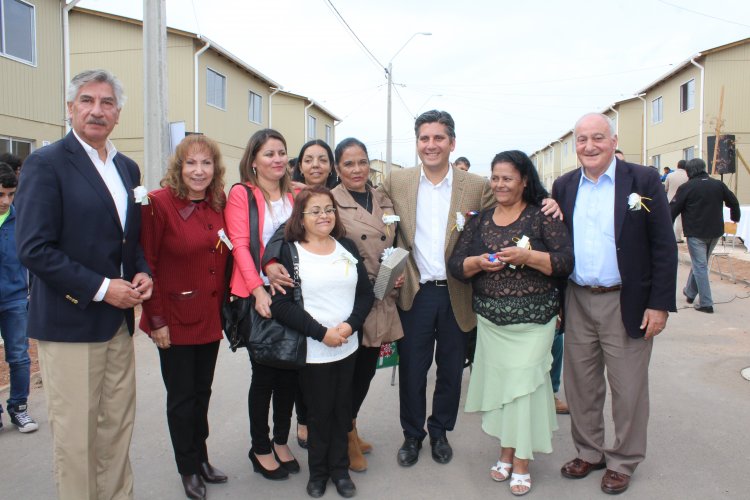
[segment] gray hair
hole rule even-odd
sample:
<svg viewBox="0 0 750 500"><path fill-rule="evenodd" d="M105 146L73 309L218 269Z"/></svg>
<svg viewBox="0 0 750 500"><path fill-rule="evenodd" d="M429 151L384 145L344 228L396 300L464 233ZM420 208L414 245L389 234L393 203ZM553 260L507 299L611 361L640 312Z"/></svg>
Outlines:
<svg viewBox="0 0 750 500"><path fill-rule="evenodd" d="M434 123L436 122L444 126L447 134L450 138L455 139L455 124L451 115L447 111L431 110L421 114L420 116L416 118L415 125L415 134L418 139L420 126L426 123Z"/></svg>
<svg viewBox="0 0 750 500"><path fill-rule="evenodd" d="M603 118L607 123L609 127L611 137L616 135L616 130L614 122L610 117L602 113L591 112L593 113L587 113L577 120L574 127L574 131L577 130L579 125L584 119L596 116Z"/></svg>
<svg viewBox="0 0 750 500"><path fill-rule="evenodd" d="M109 84L112 88L115 95L118 110L122 108L127 101L122 84L111 72L103 69L96 69L92 70L87 70L80 73L73 77L66 90L66 102L74 102L81 88L89 83L93 81Z"/></svg>

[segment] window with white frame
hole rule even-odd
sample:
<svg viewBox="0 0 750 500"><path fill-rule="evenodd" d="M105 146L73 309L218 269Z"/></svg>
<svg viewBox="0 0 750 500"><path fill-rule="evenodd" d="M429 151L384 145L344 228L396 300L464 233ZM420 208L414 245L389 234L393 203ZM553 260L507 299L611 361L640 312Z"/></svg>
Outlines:
<svg viewBox="0 0 750 500"><path fill-rule="evenodd" d="M680 111L682 112L690 110L694 108L695 104L695 81L696 80L692 79L680 86Z"/></svg>
<svg viewBox="0 0 750 500"><path fill-rule="evenodd" d="M567 141L564 142L563 157L567 157L568 153L569 142Z"/></svg>
<svg viewBox="0 0 750 500"><path fill-rule="evenodd" d="M206 86L206 102L210 105L225 110L226 108L226 77L215 71L207 67Z"/></svg>
<svg viewBox="0 0 750 500"><path fill-rule="evenodd" d="M332 130L331 126L327 125L325 125L325 142L330 145L331 145L332 139Z"/></svg>
<svg viewBox="0 0 750 500"><path fill-rule="evenodd" d="M262 123L262 97L254 92L250 91L249 94L249 120L256 123Z"/></svg>
<svg viewBox="0 0 750 500"><path fill-rule="evenodd" d="M683 149L683 159L687 161L688 161L695 158L695 149L693 146L686 148Z"/></svg>
<svg viewBox="0 0 750 500"><path fill-rule="evenodd" d="M656 168L658 171L661 167L661 160L660 155L656 155L652 156L652 166Z"/></svg>
<svg viewBox="0 0 750 500"><path fill-rule="evenodd" d="M657 123L661 123L663 119L663 98L660 96L652 101L652 123L656 124Z"/></svg>
<svg viewBox="0 0 750 500"><path fill-rule="evenodd" d="M30 64L36 64L36 45L35 9L34 5L22 0L0 0L0 54Z"/></svg>
<svg viewBox="0 0 750 500"><path fill-rule="evenodd" d="M31 154L33 141L29 140L0 136L0 154L5 153L10 153L19 157L22 161Z"/></svg>
<svg viewBox="0 0 750 500"><path fill-rule="evenodd" d="M308 118L308 131L307 129L308 140L312 140L316 138L316 125L317 121L316 117L309 115Z"/></svg>

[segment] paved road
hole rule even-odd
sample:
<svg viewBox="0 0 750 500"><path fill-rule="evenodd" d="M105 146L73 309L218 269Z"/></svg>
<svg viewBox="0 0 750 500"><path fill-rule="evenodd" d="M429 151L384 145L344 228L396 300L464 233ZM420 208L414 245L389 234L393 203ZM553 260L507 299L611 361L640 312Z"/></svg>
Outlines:
<svg viewBox="0 0 750 500"><path fill-rule="evenodd" d="M717 314L709 315L690 310L680 295L678 302L680 311L670 317L667 330L657 338L651 365L651 415L648 458L637 471L626 497L641 499L750 498L750 431L750 383L740 377L739 371L750 364L750 303L748 286L713 280ZM396 465L395 454L402 440L398 422L398 387L390 386L390 370L378 372L358 424L364 436L376 446L369 458L369 471L353 475L361 499L464 499L512 498L506 483L495 483L488 478L488 467L495 462L498 450L496 441L481 432L479 415L460 413L456 430L448 436L456 453L450 465L439 465L432 461L427 446L416 465L406 470ZM227 485L209 485L209 499L277 498L282 499L305 499L305 455L294 442L291 447L303 464L303 473L276 484L252 472L248 459L249 437L246 400L250 369L245 353L233 353L222 349L215 379L210 418L213 427L208 447L212 462L231 476ZM174 463L165 420L165 399L156 352L147 337L140 333L135 339L137 355L138 410L131 455L138 499L184 499ZM49 428L47 424L44 390L34 389L30 406L41 427L38 432L23 436L8 425L0 433L0 498L54 499ZM533 489L530 498L578 499L609 498L599 490L600 473L575 481L562 478L558 472L562 463L575 456L569 435L569 417L559 416L552 455L538 455L532 466ZM339 498L331 485L324 498ZM686 267L681 265L679 282L685 279ZM464 376L464 390L469 378L468 369Z"/></svg>

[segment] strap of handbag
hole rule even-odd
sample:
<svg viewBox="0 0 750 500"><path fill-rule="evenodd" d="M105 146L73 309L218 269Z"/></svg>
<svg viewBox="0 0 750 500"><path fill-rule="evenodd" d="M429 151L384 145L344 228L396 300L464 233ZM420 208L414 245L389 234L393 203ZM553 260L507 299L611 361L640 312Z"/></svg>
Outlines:
<svg viewBox="0 0 750 500"><path fill-rule="evenodd" d="M251 256L258 272L260 273L260 242L259 213L256 201L252 191L245 183L235 183L232 188L238 185L242 186L247 190L249 222L250 246ZM233 267L233 255L230 253L227 263L225 275L224 298L224 302L228 302L231 294L231 282Z"/></svg>
<svg viewBox="0 0 750 500"><path fill-rule="evenodd" d="M292 242L288 242L289 247L293 262L293 269L294 293L293 297L295 302L302 306L303 304L302 296L301 291L301 282L299 272L299 256L295 244Z"/></svg>

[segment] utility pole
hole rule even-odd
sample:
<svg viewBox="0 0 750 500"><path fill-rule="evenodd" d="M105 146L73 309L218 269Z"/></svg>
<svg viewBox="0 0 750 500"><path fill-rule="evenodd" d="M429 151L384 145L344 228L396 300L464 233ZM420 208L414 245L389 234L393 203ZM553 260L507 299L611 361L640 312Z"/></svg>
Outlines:
<svg viewBox="0 0 750 500"><path fill-rule="evenodd" d="M144 81L144 161L142 166L145 186L149 191L157 188L165 170L167 159L170 153L167 114L167 64L166 41L166 0L143 0L143 45Z"/></svg>

